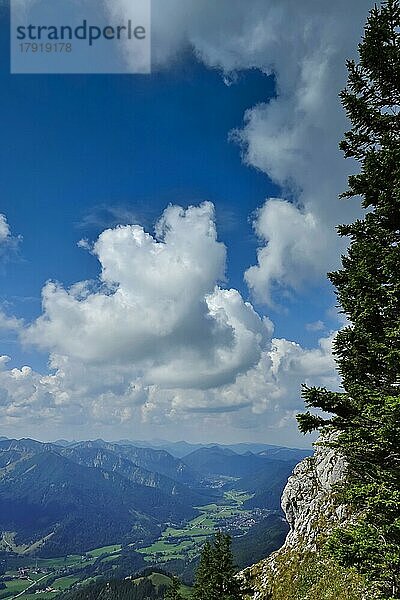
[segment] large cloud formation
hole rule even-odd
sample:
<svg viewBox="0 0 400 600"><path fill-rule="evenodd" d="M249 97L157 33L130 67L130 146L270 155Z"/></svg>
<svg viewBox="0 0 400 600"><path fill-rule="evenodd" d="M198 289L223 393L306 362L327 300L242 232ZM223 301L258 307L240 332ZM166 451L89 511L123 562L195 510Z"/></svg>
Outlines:
<svg viewBox="0 0 400 600"><path fill-rule="evenodd" d="M95 287L89 282L78 283L68 290L55 283L48 283L43 290L43 315L25 332L25 339L51 352L96 365L109 365L134 370L141 375L146 383L174 387L204 389L230 383L238 375L257 363L273 329L267 318L262 319L236 290L223 290L216 284L224 278L226 249L217 239L212 203L205 203L197 207L190 207L186 210L175 206L168 207L156 227L156 239L137 225L127 225L104 231L91 249L101 263L100 285Z"/></svg>
<svg viewBox="0 0 400 600"><path fill-rule="evenodd" d="M308 0L297 2L290 0L253 0L249 3L241 0L153 0L153 57L155 68L168 65L186 44L192 46L197 55L207 66L220 68L229 79L235 71L255 68L267 74L274 73L276 81L276 97L249 109L244 117L244 127L233 134L234 139L242 145L244 162L264 172L282 188L282 198L269 199L255 217L254 226L260 241L258 263L247 270L245 278L257 301L273 304L274 293L287 289L298 290L308 282L315 282L336 266L345 243L336 236L335 225L352 220L359 214L357 204L338 200L337 195L346 189L347 174L355 166L344 162L337 145L348 125L337 95L346 82L345 59L354 56L368 10L373 4L362 0L353 0L350 11L347 0L328 1ZM117 0L123 8L128 0Z"/></svg>
<svg viewBox="0 0 400 600"><path fill-rule="evenodd" d="M264 208L255 217L255 229L261 241L257 264L250 267L244 277L258 302L273 303L274 292L289 288L297 290L309 281L315 281L337 265L345 244L335 234L335 225L352 220L360 214L356 203L339 201L336 196L346 188L347 175L355 166L345 162L336 147L348 125L337 95L346 82L345 59L355 56L367 13L374 3L366 0L352 0L350 11L348 0L304 0L298 3L291 0L184 0L152 0L152 57L154 69L169 67L189 46L206 66L220 69L227 81L232 81L236 71L255 69L267 74L275 74L277 96L249 109L244 116L244 126L231 136L242 146L244 162L264 172L282 188L282 198L267 199ZM132 10L132 0L106 0L110 14L129 18ZM137 63L132 47L128 44L123 47L128 62Z"/></svg>
<svg viewBox="0 0 400 600"><path fill-rule="evenodd" d="M167 422L169 434L179 436L182 421L188 434L193 426L194 437L213 437L219 428L230 438L235 427L280 442L299 443L293 416L302 406L299 396L300 383L306 382L335 388L338 384L331 349L333 335L321 339L317 348L307 349L291 341L272 338L271 322L261 318L236 290L226 290L223 285L226 249L217 240L211 206L207 204L184 211L174 206L166 210L153 237L135 224L104 231L91 249L103 268L99 282L82 282L67 290L57 283L48 283L43 290L43 316L23 334L24 340L50 351L51 374L43 376L27 368L10 370L4 357L0 372L0 388L6 391L0 407L7 424L39 420L41 414L75 427L86 419L103 426L131 427L137 419L150 427ZM354 0L349 11L348 2L273 0L153 0L153 57L155 68L166 68L189 46L208 67L220 69L227 82L234 81L235 71L255 68L276 78L276 97L247 110L242 128L230 135L240 145L245 163L266 173L281 189L280 197L267 199L254 217L254 227L260 242L257 264L248 268L244 278L257 301L274 304L282 290L299 290L310 281L317 281L336 265L343 247L335 232L335 224L351 220L359 213L355 203L336 199L345 188L348 171L355 167L344 162L336 145L348 126L337 96L346 81L345 58L354 56L370 2ZM130 0L110 0L114 10L128 14ZM203 434L195 415L202 414Z"/></svg>
<svg viewBox="0 0 400 600"><path fill-rule="evenodd" d="M1 422L15 431L29 423L40 432L44 421L51 418L53 431L66 432L88 423L112 437L113 427L130 435L134 424L150 429L162 425L173 435L178 435L183 424L187 435L221 439L221 426L230 438L234 430L250 428L272 440L294 443L298 440L293 417L300 407L299 390L301 382L338 386L331 349L332 336L321 340L318 349L307 350L292 342L272 338L273 328L268 318L259 316L237 290L223 288L227 248L217 240L213 205L207 202L185 210L176 206L168 207L158 222L153 237L138 225L120 226L104 231L93 245L83 243L99 260L101 271L98 281L79 282L68 289L52 281L43 287L43 314L25 330L20 322L4 323L21 330L22 341L50 352L50 374L42 375L25 366L21 369L9 369L6 355L0 359Z"/></svg>
<svg viewBox="0 0 400 600"><path fill-rule="evenodd" d="M166 432L173 437L188 436L192 439L231 441L235 431L242 440L249 436L255 439L298 445L301 440L296 427L294 416L301 408L299 390L302 383L338 387L338 382L331 350L333 336L320 339L318 348L309 350L285 339L273 339L270 348L262 353L258 363L231 383L206 390L198 389L164 388L160 385L147 385L129 369L90 365L65 356L53 355L50 364L54 374L42 375L25 366L21 369L8 369L8 356L0 357L0 420L5 433L26 435L28 427L30 435L46 436L69 435L85 436L99 432L106 437L142 435L154 436L154 432Z"/></svg>

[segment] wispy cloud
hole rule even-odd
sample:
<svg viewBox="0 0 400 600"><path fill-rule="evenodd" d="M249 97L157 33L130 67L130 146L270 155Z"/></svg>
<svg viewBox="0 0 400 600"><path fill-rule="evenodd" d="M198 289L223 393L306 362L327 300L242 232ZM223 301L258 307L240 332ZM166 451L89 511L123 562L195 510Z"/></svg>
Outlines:
<svg viewBox="0 0 400 600"><path fill-rule="evenodd" d="M13 235L12 233L6 217L4 214L0 214L0 260L8 260L16 256L19 246L22 241L22 236L18 235Z"/></svg>
<svg viewBox="0 0 400 600"><path fill-rule="evenodd" d="M306 324L306 326L305 326L307 331L314 332L322 331L326 329L326 327L323 321L319 320L317 320L317 321Z"/></svg>
<svg viewBox="0 0 400 600"><path fill-rule="evenodd" d="M22 319L19 319L14 316L7 316L0 308L0 332L9 331L17 332L21 331L24 323Z"/></svg>
<svg viewBox="0 0 400 600"><path fill-rule="evenodd" d="M109 204L109 205L104 203L93 207L90 211L86 213L80 221L76 223L76 228L85 229L89 228L94 229L101 230L114 227L118 225L131 225L140 222L136 213L127 207Z"/></svg>

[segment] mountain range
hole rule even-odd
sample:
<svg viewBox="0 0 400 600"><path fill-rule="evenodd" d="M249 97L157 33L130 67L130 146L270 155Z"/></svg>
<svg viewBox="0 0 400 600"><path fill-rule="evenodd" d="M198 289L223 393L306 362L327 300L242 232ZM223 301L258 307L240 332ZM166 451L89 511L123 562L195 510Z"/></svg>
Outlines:
<svg viewBox="0 0 400 600"><path fill-rule="evenodd" d="M300 460L311 454L312 450L308 449L288 448L288 447L249 442L245 443L224 444L208 443L210 444L192 443L184 441L173 442L164 440L152 440L148 441L140 440L136 441L124 440L113 443L124 445L132 445L137 447L150 448L164 450L175 457L182 458L195 451L204 448L218 447L218 448L231 450L237 454L244 454L248 452L255 454L262 454L280 459L292 459ZM55 444L68 445L72 445L77 442L69 442L65 440L58 440Z"/></svg>
<svg viewBox="0 0 400 600"><path fill-rule="evenodd" d="M45 556L58 556L68 553L84 552L91 548L116 543L145 543L155 540L167 523L179 524L194 518L198 512L195 507L216 501L224 489L234 486L252 493L249 506L276 510L279 506L279 498L288 475L305 451L268 447L256 454L247 449L242 453L217 445L199 447L182 457L174 456L163 448L140 447L124 441L118 443L99 440L70 443L66 442L44 443L29 439L19 440L0 438L0 530L2 537L0 548ZM221 490L211 484L217 478L221 478Z"/></svg>

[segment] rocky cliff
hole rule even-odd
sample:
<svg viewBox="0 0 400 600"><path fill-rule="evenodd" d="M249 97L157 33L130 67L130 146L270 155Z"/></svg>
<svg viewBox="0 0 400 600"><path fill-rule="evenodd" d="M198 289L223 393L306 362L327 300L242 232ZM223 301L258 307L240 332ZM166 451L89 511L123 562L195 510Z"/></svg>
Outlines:
<svg viewBox="0 0 400 600"><path fill-rule="evenodd" d="M290 527L285 543L285 547L291 547L301 544L311 550L315 550L317 540L321 533L326 533L327 527L331 528L347 519L348 515L345 506L338 506L334 499L333 486L344 479L345 473L345 461L337 455L335 450L322 446L317 445L315 455L305 459L296 466L286 486L282 495L281 505Z"/></svg>
<svg viewBox="0 0 400 600"><path fill-rule="evenodd" d="M285 561L285 557L316 551L321 534L325 535L335 526L346 521L349 517L345 506L338 506L334 499L333 485L344 479L346 466L342 458L338 457L335 451L320 442L316 444L315 455L305 459L296 466L286 485L282 497L281 504L290 528L284 546L265 560L247 569L241 574L252 592L253 600L264 600L271 597L268 592L271 577L278 577L281 566Z"/></svg>

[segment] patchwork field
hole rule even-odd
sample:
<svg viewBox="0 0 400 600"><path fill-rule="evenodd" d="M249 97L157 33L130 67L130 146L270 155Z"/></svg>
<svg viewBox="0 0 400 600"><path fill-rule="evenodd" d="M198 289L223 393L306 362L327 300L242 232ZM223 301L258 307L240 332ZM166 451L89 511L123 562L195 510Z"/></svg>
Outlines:
<svg viewBox="0 0 400 600"><path fill-rule="evenodd" d="M149 546L137 550L145 556L145 560L154 564L161 564L176 559L189 560L195 558L200 552L205 540L214 534L218 529L229 528L234 528L243 532L247 531L252 523L253 511L243 509L243 503L253 496L245 492L235 491L225 492L222 502L196 507L202 513L192 520L183 528L168 527L156 542Z"/></svg>
<svg viewBox="0 0 400 600"><path fill-rule="evenodd" d="M97 557L108 551L103 548L93 549L85 558L80 555L69 555L62 557L50 558L46 559L42 558L34 558L23 555L10 560L11 563L16 562L19 568L11 568L7 570L4 575L6 579L4 582L5 588L0 590L0 600L12 600L15 598L20 598L24 600L30 600L31 598L42 599L55 598L58 593L68 588L81 579L78 572L86 565L91 564L95 561ZM74 570L74 575L62 576L57 578L57 574L63 573ZM35 593L38 588L45 590L48 584L53 591L41 591L41 593ZM119 551L120 545L111 547ZM7 580L12 577L13 579Z"/></svg>
<svg viewBox="0 0 400 600"><path fill-rule="evenodd" d="M14 558L9 560L9 564L5 574L5 589L0 590L0 600L12 600L18 598L22 600L41 599L45 600L56 598L59 592L66 590L78 582L96 581L96 577L88 577L87 566L94 565L95 569L99 565L109 569L117 569L122 560L124 551L120 543L89 549L84 555L73 554L54 558L32 558L24 553L14 554ZM155 542L139 549L136 544L130 544L131 548L142 555L147 564L161 567L165 564L168 569L168 562L174 560L190 561L198 556L206 539L212 536L219 528L235 532L236 536L246 532L260 517L260 510L245 510L242 505L253 495L240 491L228 491L219 502L196 507L200 514L182 526L169 524ZM184 596L189 590L183 589ZM156 574L156 578L164 577Z"/></svg>

